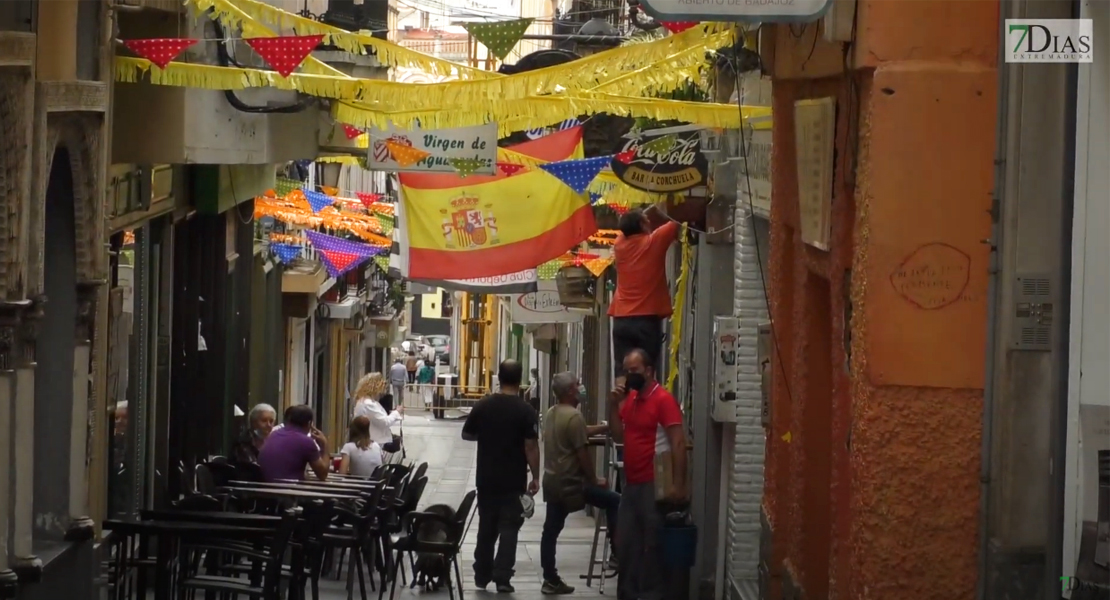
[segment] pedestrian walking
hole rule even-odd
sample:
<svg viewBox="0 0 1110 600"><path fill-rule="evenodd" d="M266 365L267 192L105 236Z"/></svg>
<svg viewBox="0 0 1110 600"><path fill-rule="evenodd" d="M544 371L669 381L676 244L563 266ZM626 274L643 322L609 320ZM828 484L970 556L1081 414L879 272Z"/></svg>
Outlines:
<svg viewBox="0 0 1110 600"><path fill-rule="evenodd" d="M477 442L477 466L476 481L479 524L474 559L475 584L482 590L492 581L499 593L513 593L511 579L514 573L518 535L526 517L524 495L533 496L539 489L539 465L538 426L536 413L521 397L522 365L512 359L501 362L498 373L499 392L486 396L473 407L462 429L462 439Z"/></svg>
<svg viewBox="0 0 1110 600"><path fill-rule="evenodd" d="M389 373L389 379L394 392L395 400L399 406L404 406L404 389L408 379L408 373L405 365L399 357L391 367Z"/></svg>

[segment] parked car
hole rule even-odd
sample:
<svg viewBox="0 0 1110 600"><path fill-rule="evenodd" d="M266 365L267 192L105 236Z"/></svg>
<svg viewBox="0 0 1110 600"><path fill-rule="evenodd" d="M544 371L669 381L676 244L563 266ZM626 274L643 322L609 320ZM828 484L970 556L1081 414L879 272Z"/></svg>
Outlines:
<svg viewBox="0 0 1110 600"><path fill-rule="evenodd" d="M425 337L428 344L433 348L438 364L450 365L450 337L446 335L430 335Z"/></svg>

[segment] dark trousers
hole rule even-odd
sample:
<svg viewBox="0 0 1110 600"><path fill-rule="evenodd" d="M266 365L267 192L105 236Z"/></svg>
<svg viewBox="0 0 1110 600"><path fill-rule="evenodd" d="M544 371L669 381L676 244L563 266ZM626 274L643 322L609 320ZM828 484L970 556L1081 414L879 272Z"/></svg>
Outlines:
<svg viewBox="0 0 1110 600"><path fill-rule="evenodd" d="M654 316L632 316L628 317L612 317L613 356L614 374L617 378L624 374L623 361L629 352L637 348L643 350L651 357L653 363L658 367L662 349L663 338L662 331L662 317Z"/></svg>
<svg viewBox="0 0 1110 600"><path fill-rule="evenodd" d="M416 382L416 371L408 371L407 374L408 384L412 384Z"/></svg>
<svg viewBox="0 0 1110 600"><path fill-rule="evenodd" d="M479 492L477 500L478 508L478 531L474 556L474 566L475 578L479 582L509 583L514 573L518 535L524 522L523 509L519 495L490 495Z"/></svg>
<svg viewBox="0 0 1110 600"><path fill-rule="evenodd" d="M663 597L662 570L658 545L658 530L663 520L656 505L654 483L625 484L621 496L617 542L619 566L617 595L619 600L659 600Z"/></svg>
<svg viewBox="0 0 1110 600"><path fill-rule="evenodd" d="M545 580L555 582L558 578L558 572L556 566L556 553L558 537L564 527L569 513L564 505L558 502L547 502L545 506L546 516L542 532L540 548L543 576ZM618 514L621 498L619 494L613 491L595 486L587 486L583 489L586 504L606 511L606 525L609 529L611 542L616 539L614 534L617 530ZM617 551L614 546L613 552Z"/></svg>

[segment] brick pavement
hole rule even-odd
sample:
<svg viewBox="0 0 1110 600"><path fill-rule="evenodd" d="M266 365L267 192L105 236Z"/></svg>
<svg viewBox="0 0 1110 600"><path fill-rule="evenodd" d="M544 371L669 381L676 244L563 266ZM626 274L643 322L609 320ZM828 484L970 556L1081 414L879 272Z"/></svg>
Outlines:
<svg viewBox="0 0 1110 600"><path fill-rule="evenodd" d="M411 411L405 419L404 436L408 458L416 462L429 462L428 485L421 503L422 507L441 503L456 506L468 490L474 488L476 444L461 440L461 420L434 420L423 414ZM542 501L537 497L536 513L522 528L517 554L516 574L513 581L517 593L510 595L496 595L491 584L485 592L474 590L472 565L477 526L477 517L472 523L464 543L461 563L465 597L478 599L500 597L534 600L541 598L542 576L539 561L539 545L545 512ZM591 589L578 576L587 572L594 525L593 519L582 512L570 516L560 537L558 554L560 571L565 580L576 588L575 597L585 596L598 597L596 579ZM343 600L347 597L343 582L330 581L321 582L321 600ZM433 600L449 598L446 590L430 593L404 589L398 583L398 598L424 597ZM616 586L615 578L606 581L604 597L615 597ZM377 599L377 594L368 591L368 598ZM356 582L355 598L359 599Z"/></svg>

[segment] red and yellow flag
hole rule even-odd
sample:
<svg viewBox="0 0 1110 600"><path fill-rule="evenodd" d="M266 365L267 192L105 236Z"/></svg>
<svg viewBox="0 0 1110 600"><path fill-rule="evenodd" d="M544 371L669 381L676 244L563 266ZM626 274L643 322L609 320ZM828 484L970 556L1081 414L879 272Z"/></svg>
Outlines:
<svg viewBox="0 0 1110 600"><path fill-rule="evenodd" d="M586 196L577 194L567 186L555 184L541 169L526 169L512 174L460 177L453 174L401 173L405 228L408 240L408 277L414 279L466 279L499 276L534 268L561 255L596 232L597 226ZM577 127L511 147L513 151L543 161L552 162L582 157L581 128Z"/></svg>

